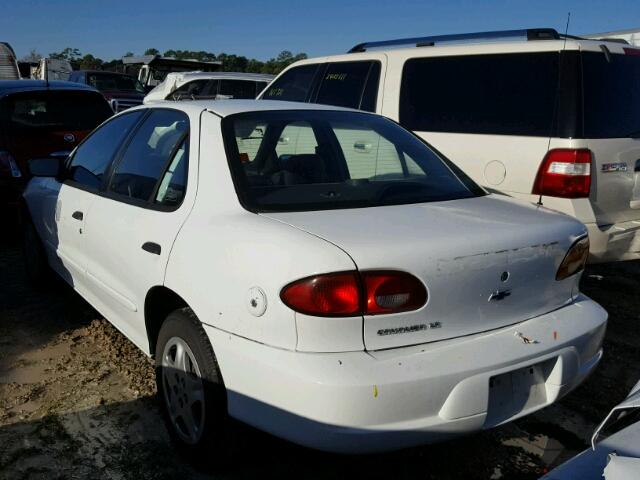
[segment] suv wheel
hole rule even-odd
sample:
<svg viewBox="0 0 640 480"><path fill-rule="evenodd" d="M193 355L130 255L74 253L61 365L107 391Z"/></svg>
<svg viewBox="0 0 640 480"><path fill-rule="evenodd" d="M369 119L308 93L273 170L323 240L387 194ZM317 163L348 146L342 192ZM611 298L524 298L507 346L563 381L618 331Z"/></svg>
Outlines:
<svg viewBox="0 0 640 480"><path fill-rule="evenodd" d="M43 286L49 274L49 267L47 262L46 253L38 234L33 224L30 220L25 221L23 244L23 254L26 273L28 281L34 286L39 287Z"/></svg>
<svg viewBox="0 0 640 480"><path fill-rule="evenodd" d="M223 450L228 454L231 443L229 423L226 406L226 394L215 356L211 344L195 314L188 308L173 311L166 319L159 333L156 348L156 380L159 400L162 405L163 414L172 439L189 453L207 453L208 457L214 452Z"/></svg>

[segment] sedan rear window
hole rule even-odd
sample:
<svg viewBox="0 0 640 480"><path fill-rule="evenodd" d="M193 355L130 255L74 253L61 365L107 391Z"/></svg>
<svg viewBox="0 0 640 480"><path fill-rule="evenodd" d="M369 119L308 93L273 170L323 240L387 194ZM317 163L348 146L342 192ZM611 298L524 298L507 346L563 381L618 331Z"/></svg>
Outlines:
<svg viewBox="0 0 640 480"><path fill-rule="evenodd" d="M89 91L85 92L80 91L42 90L44 91L21 92L7 97L0 102L0 124L6 124L12 130L36 129L45 130L92 130L108 118L113 115L113 111L101 94Z"/></svg>
<svg viewBox="0 0 640 480"><path fill-rule="evenodd" d="M388 119L362 113L327 111L270 111L236 114L223 119L225 145L237 192L243 205L251 211L295 211L366 207L452 200L483 195L484 191L448 161L415 136Z"/></svg>

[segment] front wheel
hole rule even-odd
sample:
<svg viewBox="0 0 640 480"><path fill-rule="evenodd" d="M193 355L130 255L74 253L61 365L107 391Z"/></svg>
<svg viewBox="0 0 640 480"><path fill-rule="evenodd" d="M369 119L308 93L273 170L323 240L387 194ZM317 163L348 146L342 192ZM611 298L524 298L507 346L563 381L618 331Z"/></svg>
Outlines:
<svg viewBox="0 0 640 480"><path fill-rule="evenodd" d="M210 342L199 320L188 307L172 312L167 318L161 328L156 345L156 380L159 400L163 408L163 414L172 439L188 453L206 454L205 458L211 458L212 454L221 453L225 456L230 452L231 442L229 423L226 406L226 394L216 359Z"/></svg>

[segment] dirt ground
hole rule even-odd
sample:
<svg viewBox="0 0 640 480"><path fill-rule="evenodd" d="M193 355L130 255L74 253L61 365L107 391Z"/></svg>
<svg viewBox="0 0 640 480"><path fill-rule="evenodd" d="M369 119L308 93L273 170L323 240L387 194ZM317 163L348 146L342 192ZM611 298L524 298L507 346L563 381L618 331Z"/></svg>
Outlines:
<svg viewBox="0 0 640 480"><path fill-rule="evenodd" d="M505 426L451 442L382 455L348 456L326 454L298 447L247 427L238 426L241 440L236 459L227 466L196 466L174 449L165 430L156 404L152 363L68 287L57 281L43 293L32 290L25 282L19 247L0 243L0 479L82 479L247 478L298 477L323 479L356 476L360 478L465 478L538 478L543 472L587 447L593 428L613 406L621 400L640 377L638 311L640 300L640 262L590 267L583 278L583 291L605 306L610 316L603 360L596 373L560 403Z"/></svg>

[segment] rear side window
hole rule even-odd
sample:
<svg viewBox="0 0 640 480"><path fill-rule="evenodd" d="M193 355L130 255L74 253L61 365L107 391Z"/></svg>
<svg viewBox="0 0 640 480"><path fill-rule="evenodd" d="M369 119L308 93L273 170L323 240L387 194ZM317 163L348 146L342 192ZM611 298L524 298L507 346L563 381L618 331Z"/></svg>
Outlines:
<svg viewBox="0 0 640 480"><path fill-rule="evenodd" d="M152 110L152 112L136 132L114 170L111 180L109 190L132 200L148 201L154 192L156 185L167 168L174 173L179 170L180 163L185 155L183 144L188 134L189 122L187 117L183 113L172 110L158 110ZM171 178L166 181L160 196L156 195L155 200L162 203L167 197L166 192L172 182Z"/></svg>
<svg viewBox="0 0 640 480"><path fill-rule="evenodd" d="M366 85L372 69L374 70L373 76L376 77L375 86L377 87L377 79L379 79L380 66L379 62L360 61L358 62L338 62L329 64L324 74L315 103L332 105L350 108L360 109L364 95ZM375 110L375 98L367 98L366 101L367 104L365 109L370 111ZM371 92L367 95L371 97Z"/></svg>
<svg viewBox="0 0 640 480"><path fill-rule="evenodd" d="M592 52L582 52L584 104L584 138L620 138L640 134L640 56L611 54L608 60L604 53Z"/></svg>
<svg viewBox="0 0 640 480"><path fill-rule="evenodd" d="M142 110L121 115L108 122L97 130L78 146L72 157L67 171L66 178L79 185L93 189L100 188L106 171L122 142L136 124L142 115Z"/></svg>
<svg viewBox="0 0 640 480"><path fill-rule="evenodd" d="M404 65L400 99L400 123L410 130L423 131L534 136L550 136L554 125L554 108L558 90L559 68L559 52L537 52L522 54L506 54L417 58L408 60Z"/></svg>
<svg viewBox="0 0 640 480"><path fill-rule="evenodd" d="M220 88L218 94L218 98L239 99L254 99L256 95L256 87L254 81L240 80L220 80Z"/></svg>
<svg viewBox="0 0 640 480"><path fill-rule="evenodd" d="M215 96L217 92L218 81L216 80L200 79L202 80L194 80L181 86L169 95L168 98L174 100L178 100L199 98L205 96Z"/></svg>
<svg viewBox="0 0 640 480"><path fill-rule="evenodd" d="M108 118L113 115L113 111L102 95L94 92L51 90L27 92L18 93L7 97L0 102L0 120L12 130L30 130L47 131L64 130L68 131L79 130L92 130Z"/></svg>
<svg viewBox="0 0 640 480"><path fill-rule="evenodd" d="M320 64L312 64L293 68L289 70L276 80L271 85L264 94L263 99L268 100L273 100L294 101L303 102L307 101L313 81Z"/></svg>

